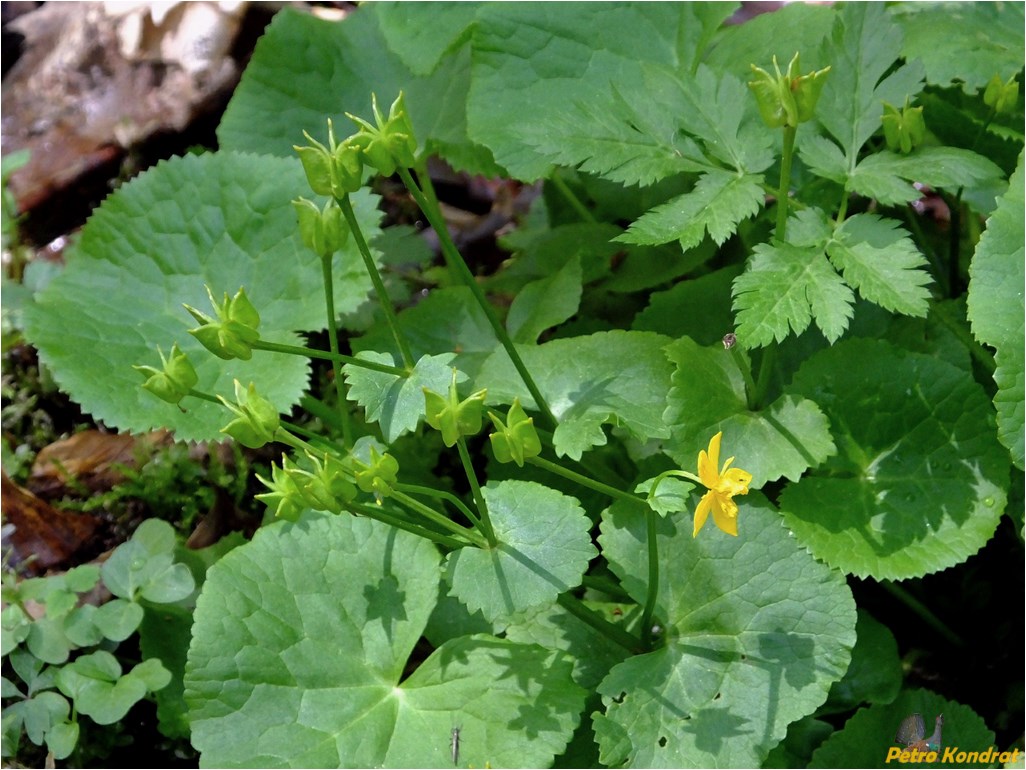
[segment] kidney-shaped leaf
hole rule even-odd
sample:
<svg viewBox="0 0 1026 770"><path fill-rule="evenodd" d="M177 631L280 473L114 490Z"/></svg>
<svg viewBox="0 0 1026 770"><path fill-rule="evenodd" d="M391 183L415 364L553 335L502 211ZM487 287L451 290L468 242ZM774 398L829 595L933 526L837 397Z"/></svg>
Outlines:
<svg viewBox="0 0 1026 770"><path fill-rule="evenodd" d="M235 549L211 568L198 601L185 681L193 739L205 766L322 767L451 767L451 730L461 730L460 763L545 764L569 741L583 703L583 693L570 681L571 662L559 654L484 636L458 638L443 645L400 686L407 660L439 596L439 556L433 544L369 519L309 514L295 523L280 523L261 529L250 543ZM525 733L538 742L526 746Z"/></svg>
<svg viewBox="0 0 1026 770"><path fill-rule="evenodd" d="M207 352L187 331L197 323L182 307L183 302L211 314L205 283L218 299L243 287L261 316L260 333L271 341L297 344L296 330L317 330L325 326L324 304L310 299L323 295L319 259L301 244L292 199L310 192L298 160L228 153L173 158L156 166L111 194L91 217L67 266L26 310L26 332L62 388L95 417L110 426L139 432L170 426L181 440L220 440L219 427L227 422L223 406L196 399L183 400L184 409L161 401L140 387L143 380L132 365L159 366L157 347L169 353L175 341L193 363L200 379L196 389L234 399L233 379L255 383L259 393L283 410L297 401L308 379L308 362L297 356L257 352L250 361L224 361ZM353 242L335 256L335 299L337 312L353 311L364 299L371 286ZM376 198L361 191L352 200L368 239L377 234Z"/></svg>
<svg viewBox="0 0 1026 770"><path fill-rule="evenodd" d="M780 502L786 521L800 542L829 564L856 575L890 579L916 577L960 563L980 549L993 534L1005 506L1009 468L1008 453L997 443L991 404L970 373L938 359L900 349L880 340L853 339L819 352L801 367L791 387L797 394L816 401L829 418L839 455L785 489Z"/></svg>
<svg viewBox="0 0 1026 770"><path fill-rule="evenodd" d="M631 658L615 667L599 687L607 713L592 715L604 765L611 766L656 767L756 767L785 734L789 723L810 713L825 700L830 686L846 671L855 639L856 612L852 595L840 575L814 560L788 533L774 510L754 492L740 504L738 537L732 537L708 525L695 539L687 517L667 517L656 522L661 569L657 615L668 639L664 649ZM603 515L601 545L628 592L640 602L646 593L645 519L636 508L617 503Z"/></svg>
<svg viewBox="0 0 1026 770"><path fill-rule="evenodd" d="M597 555L589 534L590 522L576 499L534 482L508 480L484 487L483 492L492 525L499 542L495 549L463 548L452 553L448 560L449 579L452 585L451 593L461 599L471 611L480 609L486 619L491 620L554 601L559 594L578 585L590 559Z"/></svg>

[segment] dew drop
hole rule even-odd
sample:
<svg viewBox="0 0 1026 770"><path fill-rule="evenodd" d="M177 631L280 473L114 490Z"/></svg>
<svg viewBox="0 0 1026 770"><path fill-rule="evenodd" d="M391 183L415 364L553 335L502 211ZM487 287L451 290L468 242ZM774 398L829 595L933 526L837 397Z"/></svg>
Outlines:
<svg viewBox="0 0 1026 770"><path fill-rule="evenodd" d="M131 570L136 571L140 571L145 565L147 561L143 558L137 558L132 561L130 566Z"/></svg>
<svg viewBox="0 0 1026 770"><path fill-rule="evenodd" d="M917 498L916 499L916 495L912 493L907 493L905 497L906 502L911 503L915 502Z"/></svg>
<svg viewBox="0 0 1026 770"><path fill-rule="evenodd" d="M993 497L988 496L983 499L983 504L987 507L994 507L995 501Z"/></svg>

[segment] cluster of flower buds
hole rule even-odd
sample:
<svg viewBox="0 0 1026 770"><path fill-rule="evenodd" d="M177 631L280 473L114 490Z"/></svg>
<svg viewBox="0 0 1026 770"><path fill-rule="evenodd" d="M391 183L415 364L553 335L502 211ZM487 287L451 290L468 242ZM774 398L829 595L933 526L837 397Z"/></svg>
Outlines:
<svg viewBox="0 0 1026 770"><path fill-rule="evenodd" d="M889 150L906 154L910 152L921 144L925 138L926 130L922 107L911 107L907 97L904 107L900 110L885 102L882 120L886 144Z"/></svg>
<svg viewBox="0 0 1026 770"><path fill-rule="evenodd" d="M463 400L459 399L456 386L457 371L454 367L451 382L446 397L423 387L426 410L426 421L432 427L441 432L444 445L450 447L455 445L459 437L473 435L479 432L481 428L483 406L487 390L479 390Z"/></svg>
<svg viewBox="0 0 1026 770"><path fill-rule="evenodd" d="M132 366L138 371L148 378L142 387L163 400L173 404L178 404L198 382L198 376L191 362L175 343L169 356L166 360L162 352L158 347L158 351L162 365L161 369L149 366Z"/></svg>
<svg viewBox="0 0 1026 770"><path fill-rule="evenodd" d="M756 98L761 117L769 127L786 127L796 128L798 124L812 119L830 67L809 74L799 75L799 54L796 53L789 64L785 75L780 72L776 58L773 57L774 76L753 64L751 67L756 76L755 80L748 83Z"/></svg>
<svg viewBox="0 0 1026 770"><path fill-rule="evenodd" d="M397 479L399 465L397 460L387 453L379 454L374 446L369 449L370 463L362 463L353 456L349 458L356 468L354 474L357 485L361 491L374 494L378 500L390 496Z"/></svg>
<svg viewBox="0 0 1026 770"><path fill-rule="evenodd" d="M514 402L508 411L505 422L493 412L488 413L496 431L489 436L495 458L502 463L514 462L522 468L525 459L539 455L541 451L541 443L533 423L533 418L528 417L516 398Z"/></svg>
<svg viewBox="0 0 1026 770"><path fill-rule="evenodd" d="M241 444L249 448L258 448L273 441L280 424L279 413L272 403L257 393L255 385L251 383L245 390L239 381L235 379L235 403L230 402L222 396L217 397L237 417L220 430L235 439Z"/></svg>
<svg viewBox="0 0 1026 770"><path fill-rule="evenodd" d="M383 175L389 176L395 173L397 167L411 168L416 162L417 144L405 105L402 92L390 107L387 118L379 111L376 96L372 95L372 107L376 125L356 116L346 113L359 127L358 131L341 142L336 142L332 121L328 120L328 146L319 143L304 131L309 146L293 146L299 155L311 189L317 194L338 197L357 191L362 183L364 164L373 168Z"/></svg>
<svg viewBox="0 0 1026 770"><path fill-rule="evenodd" d="M259 315L241 287L232 299L225 292L223 302L219 305L215 300L208 286L207 292L216 314L214 318L188 305L183 306L202 326L188 331L208 350L220 358L249 360L252 356L252 344L260 339L258 328L260 321Z"/></svg>
<svg viewBox="0 0 1026 770"><path fill-rule="evenodd" d="M995 74L986 86L983 97L985 105L992 108L996 114L1009 113L1017 106L1019 93L1019 85L1014 75L1004 82L999 75Z"/></svg>
<svg viewBox="0 0 1026 770"><path fill-rule="evenodd" d="M318 209L315 203L302 197L292 201L298 217L300 233L304 244L320 256L330 255L340 250L348 240L349 228L334 198L329 199L322 209Z"/></svg>
<svg viewBox="0 0 1026 770"><path fill-rule="evenodd" d="M307 456L313 467L312 471L301 468L291 462L287 456L283 455L281 467L272 466L272 480L268 481L258 475L258 479L272 491L255 496L275 510L275 517L295 520L305 508L336 512L356 497L356 487L350 479L352 472L337 456L326 453L323 459L307 451Z"/></svg>

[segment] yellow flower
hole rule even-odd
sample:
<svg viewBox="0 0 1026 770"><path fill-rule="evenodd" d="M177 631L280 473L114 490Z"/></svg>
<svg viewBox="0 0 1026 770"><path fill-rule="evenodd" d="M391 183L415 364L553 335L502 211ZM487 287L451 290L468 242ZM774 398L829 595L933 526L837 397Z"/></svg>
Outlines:
<svg viewBox="0 0 1026 770"><path fill-rule="evenodd" d="M727 459L721 470L717 471L722 434L722 430L712 438L709 444L708 453L704 450L700 451L698 461L698 475L701 482L708 490L696 507L693 536L697 536L711 511L715 525L730 535L737 536L737 523L738 507L732 498L736 495L746 495L752 478L752 474L737 468L729 468L735 457Z"/></svg>

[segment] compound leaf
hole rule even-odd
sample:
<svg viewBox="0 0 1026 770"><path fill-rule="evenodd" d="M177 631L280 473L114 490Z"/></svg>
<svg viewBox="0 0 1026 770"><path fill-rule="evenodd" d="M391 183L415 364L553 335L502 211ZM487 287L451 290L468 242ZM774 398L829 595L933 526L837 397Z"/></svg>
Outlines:
<svg viewBox="0 0 1026 770"><path fill-rule="evenodd" d="M737 335L747 347L760 347L786 338L791 330L796 334L802 333L813 319L828 340L834 341L844 332L853 313L854 294L826 259L821 246L799 246L788 243L775 242L756 246L747 271L735 279L733 286L734 305L737 321Z"/></svg>
<svg viewBox="0 0 1026 770"><path fill-rule="evenodd" d="M850 178L850 189L864 196L874 198L885 204L902 204L920 198L923 194L912 183L956 191L960 187L972 187L992 184L1004 177L1001 169L987 158L965 149L933 146L921 148L907 155L883 151L868 156L857 165Z"/></svg>
<svg viewBox="0 0 1026 770"><path fill-rule="evenodd" d="M826 251L834 265L843 273L846 282L857 289L864 298L889 310L907 315L926 317L930 293L926 287L932 280L926 269L926 260L897 221L883 218L873 214L858 214L846 220L836 231L833 239L827 244Z"/></svg>
<svg viewBox="0 0 1026 770"><path fill-rule="evenodd" d="M976 552L991 538L1004 509L1009 468L1008 453L996 442L989 400L967 371L930 356L905 351L880 340L851 339L815 354L797 372L790 390L796 395L813 399L829 419L838 455L785 489L779 501L787 523L799 541L819 559L848 573L880 579L902 579L921 576L960 563Z"/></svg>
<svg viewBox="0 0 1026 770"><path fill-rule="evenodd" d="M616 239L623 242L642 244L660 244L679 239L682 248L686 250L698 245L706 233L719 245L734 233L740 221L759 212L764 202L764 192L761 186L763 176L712 169L701 176L693 190L653 209L631 224L627 231Z"/></svg>

